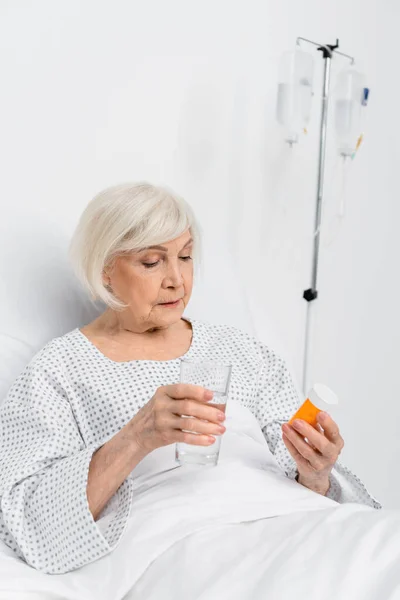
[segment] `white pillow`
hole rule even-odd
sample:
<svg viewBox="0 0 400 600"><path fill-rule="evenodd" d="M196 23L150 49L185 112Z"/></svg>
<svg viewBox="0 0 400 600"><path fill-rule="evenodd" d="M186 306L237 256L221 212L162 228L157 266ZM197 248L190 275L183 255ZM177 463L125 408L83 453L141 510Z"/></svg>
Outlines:
<svg viewBox="0 0 400 600"><path fill-rule="evenodd" d="M20 222L17 218L0 221L0 405L4 399L12 383L37 351L45 345L49 340L93 319L104 308L89 301L68 264L67 251L69 241L67 236L63 237L52 224L43 220L39 215Z"/></svg>

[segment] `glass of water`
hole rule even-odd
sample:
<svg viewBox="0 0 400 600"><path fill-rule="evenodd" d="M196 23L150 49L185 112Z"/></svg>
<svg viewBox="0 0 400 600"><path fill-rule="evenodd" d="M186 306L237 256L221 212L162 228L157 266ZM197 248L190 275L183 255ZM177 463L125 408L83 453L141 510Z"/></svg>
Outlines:
<svg viewBox="0 0 400 600"><path fill-rule="evenodd" d="M211 401L203 403L206 405L215 407L225 413L232 368L232 365L210 361L192 361L184 359L181 361L180 374L180 382L190 384L201 386L209 390L213 391L214 395ZM207 446L194 445L181 442L177 442L175 455L176 461L182 465L189 464L217 466L221 443L221 435L213 436L216 442ZM183 417L190 418L190 416L182 415Z"/></svg>

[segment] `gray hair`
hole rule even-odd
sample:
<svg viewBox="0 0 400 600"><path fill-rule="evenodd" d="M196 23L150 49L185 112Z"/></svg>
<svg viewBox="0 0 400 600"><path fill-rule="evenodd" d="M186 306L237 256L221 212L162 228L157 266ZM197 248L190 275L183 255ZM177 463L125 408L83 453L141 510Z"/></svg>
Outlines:
<svg viewBox="0 0 400 600"><path fill-rule="evenodd" d="M81 217L70 244L69 255L76 274L94 301L99 298L113 310L121 310L127 307L105 287L102 276L105 268L111 265L114 259L120 255L173 240L189 229L193 240L193 257L195 266L200 258L200 229L192 209L184 199L165 186L158 186L145 182L121 184L104 189L89 202Z"/></svg>

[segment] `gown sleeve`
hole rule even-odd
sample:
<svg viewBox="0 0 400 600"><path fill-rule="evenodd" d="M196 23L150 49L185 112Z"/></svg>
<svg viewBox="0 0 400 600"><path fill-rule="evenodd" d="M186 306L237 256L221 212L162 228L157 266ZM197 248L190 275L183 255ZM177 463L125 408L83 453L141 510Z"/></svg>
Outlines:
<svg viewBox="0 0 400 600"><path fill-rule="evenodd" d="M275 457L279 465L289 478L294 479L298 476L297 465L283 442L281 425L288 421L301 405L300 395L292 378L283 360L266 347L262 345L262 362L257 391L257 416L270 450ZM379 510L383 506L368 492L362 481L338 460L335 464L330 475L330 488L325 496L339 503L360 503Z"/></svg>
<svg viewBox="0 0 400 600"><path fill-rule="evenodd" d="M95 522L89 508L86 491L89 467L92 455L100 446L86 446L81 435L68 398L68 385L55 349L50 344L36 355L14 383L0 409L0 539L22 559L37 570L50 574L60 574L76 569L99 558L114 549L122 536L129 514L132 496L131 482L127 478L122 484L101 513L107 514L110 502L115 507L112 518L108 517L103 524L101 517Z"/></svg>

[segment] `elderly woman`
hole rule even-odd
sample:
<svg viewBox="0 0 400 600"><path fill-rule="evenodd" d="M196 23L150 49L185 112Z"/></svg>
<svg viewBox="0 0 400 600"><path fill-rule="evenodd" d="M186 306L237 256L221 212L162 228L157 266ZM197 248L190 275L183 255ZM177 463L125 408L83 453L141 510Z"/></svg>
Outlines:
<svg viewBox="0 0 400 600"><path fill-rule="evenodd" d="M168 189L143 182L108 188L96 196L85 209L71 243L71 253L77 272L93 298L101 298L108 308L94 321L49 342L32 360L11 388L0 413L0 538L32 567L47 573L64 573L91 562L114 549L122 535L128 518L131 497L128 477L143 458L158 448L179 442L209 447L224 430L224 413L207 404L213 393L201 387L179 383L180 358L209 359L217 356L233 365L229 396L248 408L255 415L270 450L286 477L339 503L354 502L381 508L358 478L337 461L344 444L337 425L328 414L321 413L319 431L301 421L290 426L286 423L299 406L299 398L283 361L271 350L251 336L232 327L211 324L182 316L191 298L194 266L199 254L199 230L189 204ZM116 508L109 519L101 519L110 503ZM195 417L189 421L181 415Z"/></svg>

